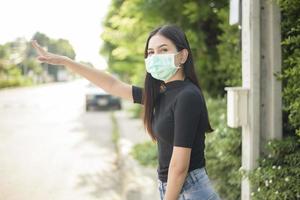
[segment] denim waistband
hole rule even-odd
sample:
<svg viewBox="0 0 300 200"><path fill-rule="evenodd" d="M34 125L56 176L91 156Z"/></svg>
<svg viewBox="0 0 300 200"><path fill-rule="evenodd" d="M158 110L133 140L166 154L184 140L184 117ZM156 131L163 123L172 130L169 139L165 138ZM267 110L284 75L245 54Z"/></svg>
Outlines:
<svg viewBox="0 0 300 200"><path fill-rule="evenodd" d="M198 168L193 170L188 173L183 186L179 195L179 196L178 200L189 199L203 199L220 200L220 198L216 192L215 192L206 172L206 168L204 167L202 168ZM159 185L160 199L163 200L165 195L166 191L167 182L163 182L159 180Z"/></svg>
<svg viewBox="0 0 300 200"><path fill-rule="evenodd" d="M203 168L198 168L193 170L188 173L186 178L186 182L189 183L193 184L198 182L203 179L203 177L207 176L207 172L205 167L201 167Z"/></svg>
<svg viewBox="0 0 300 200"><path fill-rule="evenodd" d="M194 183L198 182L202 179L203 179L204 176L207 176L207 171L205 167L201 167L203 168L198 168L193 170L189 172L188 173L185 181L188 183L194 184ZM168 182L163 182L160 180L158 180L159 184L162 185L166 185L167 183Z"/></svg>

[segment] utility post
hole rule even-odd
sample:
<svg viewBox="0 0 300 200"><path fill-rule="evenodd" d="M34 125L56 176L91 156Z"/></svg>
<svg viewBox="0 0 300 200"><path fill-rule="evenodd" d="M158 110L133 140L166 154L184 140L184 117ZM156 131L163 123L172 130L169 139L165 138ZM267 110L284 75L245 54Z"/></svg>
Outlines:
<svg viewBox="0 0 300 200"><path fill-rule="evenodd" d="M262 0L260 9L261 11L261 23L260 21L261 29L261 81L261 124L263 124L260 129L261 135L260 140L261 138L261 152L265 151L264 147L267 141L271 139L282 139L282 110L281 85L281 81L276 80L274 73L281 72L281 30L280 25L281 21L280 12L279 8L274 1L266 0Z"/></svg>
<svg viewBox="0 0 300 200"><path fill-rule="evenodd" d="M242 3L242 83L243 87L249 89L248 96L248 123L243 125L242 126L242 168L247 171L254 170L257 166L257 159L259 158L260 148L260 128L261 124L260 111L260 90L261 86L260 81L261 76L260 69L260 57L261 53L260 44L260 0L244 0ZM242 200L251 200L251 186L249 180L246 178L242 178Z"/></svg>
<svg viewBox="0 0 300 200"><path fill-rule="evenodd" d="M242 126L242 170L251 171L257 167L257 161L263 149L267 140L273 139L282 137L282 117L281 94L281 82L275 79L274 73L281 71L280 18L280 12L275 2L268 0L231 0L232 9L241 9L241 20L237 20L236 13L230 18L230 23L235 24L240 23L242 30L242 87L232 87L224 88L228 91L227 100L227 112L228 126L235 128ZM242 178L241 200L251 200L251 191L256 188L252 188L248 179Z"/></svg>

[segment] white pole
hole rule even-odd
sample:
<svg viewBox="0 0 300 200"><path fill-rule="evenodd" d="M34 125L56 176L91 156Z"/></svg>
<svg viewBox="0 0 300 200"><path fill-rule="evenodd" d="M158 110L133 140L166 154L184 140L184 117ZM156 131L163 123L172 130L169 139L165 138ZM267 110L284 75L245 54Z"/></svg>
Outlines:
<svg viewBox="0 0 300 200"><path fill-rule="evenodd" d="M263 87L261 87L261 122L264 126L261 126L261 150L263 150L267 140L274 139L281 139L282 135L282 114L281 85L281 81L276 80L274 73L281 71L281 38L280 21L281 23L280 15L280 11L276 2L267 0L262 0L261 5L261 83Z"/></svg>
<svg viewBox="0 0 300 200"><path fill-rule="evenodd" d="M254 169L257 165L257 159L259 158L260 126L260 0L244 0L242 3L242 70L243 88L249 88L248 99L248 123L242 126L242 168L248 171ZM246 178L242 178L242 200L251 200L251 188L249 180Z"/></svg>

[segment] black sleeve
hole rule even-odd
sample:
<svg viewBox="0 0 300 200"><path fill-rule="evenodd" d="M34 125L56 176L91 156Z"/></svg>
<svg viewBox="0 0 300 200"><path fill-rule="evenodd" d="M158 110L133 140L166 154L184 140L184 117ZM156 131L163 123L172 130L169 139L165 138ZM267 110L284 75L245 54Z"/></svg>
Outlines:
<svg viewBox="0 0 300 200"><path fill-rule="evenodd" d="M193 143L197 132L201 114L201 110L202 103L200 94L195 93L190 91L186 91L180 94L179 94L173 109L174 109L174 138L173 145L176 146L192 148Z"/></svg>
<svg viewBox="0 0 300 200"><path fill-rule="evenodd" d="M133 85L132 84L132 89L133 103L143 104L143 89L140 87Z"/></svg>

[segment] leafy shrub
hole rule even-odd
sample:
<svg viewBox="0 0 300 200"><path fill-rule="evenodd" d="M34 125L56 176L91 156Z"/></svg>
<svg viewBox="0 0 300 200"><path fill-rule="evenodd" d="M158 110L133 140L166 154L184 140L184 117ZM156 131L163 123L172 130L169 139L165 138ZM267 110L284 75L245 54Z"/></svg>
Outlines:
<svg viewBox="0 0 300 200"><path fill-rule="evenodd" d="M300 7L300 1L296 0L276 0L279 4L281 10L282 18L281 26L282 32L282 42L283 72L278 76L281 78L283 86L283 94L284 126L285 133L289 133L289 135L294 135L295 133L300 136L300 77L300 17L299 13Z"/></svg>
<svg viewBox="0 0 300 200"><path fill-rule="evenodd" d="M147 141L147 142L136 144L133 148L131 152L131 155L141 164L145 166L153 166L153 167L157 166L157 151L156 144L151 141Z"/></svg>
<svg viewBox="0 0 300 200"><path fill-rule="evenodd" d="M236 199L240 199L240 187L241 182L239 169L241 166L241 138L240 129L227 128L226 103L225 98L214 99L210 98L206 98L209 114L210 120L215 131L211 133L206 135L206 164L209 177L213 180L214 185L216 189L219 193L222 198L232 200Z"/></svg>
<svg viewBox="0 0 300 200"><path fill-rule="evenodd" d="M0 80L0 88L6 88L11 87L24 86L31 85L33 84L31 79L29 79L25 77L21 77L19 78L15 78L4 80Z"/></svg>
<svg viewBox="0 0 300 200"><path fill-rule="evenodd" d="M262 157L259 162L259 167L248 174L251 182L255 190L251 195L253 196L253 200L259 200L263 199L268 200L293 200L300 199L300 142L300 137L290 137L281 141L277 140L270 141L267 145L267 147L269 154Z"/></svg>
<svg viewBox="0 0 300 200"><path fill-rule="evenodd" d="M20 69L15 66L11 66L10 68L5 69L5 74L3 75L0 74L0 88L15 87L19 86L23 86L32 85L33 83L32 79L31 79L28 77L22 76L21 73Z"/></svg>

